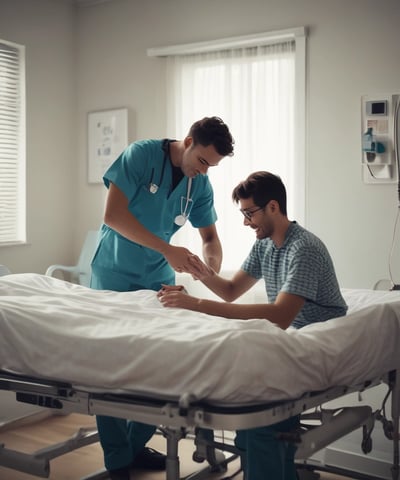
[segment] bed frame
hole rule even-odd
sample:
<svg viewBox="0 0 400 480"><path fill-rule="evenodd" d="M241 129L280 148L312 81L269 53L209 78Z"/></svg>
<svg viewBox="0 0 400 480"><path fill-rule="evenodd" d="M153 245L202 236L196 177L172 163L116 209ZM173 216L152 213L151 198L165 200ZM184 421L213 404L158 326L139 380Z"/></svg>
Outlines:
<svg viewBox="0 0 400 480"><path fill-rule="evenodd" d="M397 343L391 341L395 360L383 368L392 371L376 370L370 376L378 376L360 384L338 385L323 391L309 392L298 398L261 404L215 403L200 400L189 392L175 391L175 398L143 392L126 393L96 389L87 386L41 378L40 374L31 377L0 370L0 389L15 393L18 401L38 406L48 411L64 414L75 413L90 415L103 415L130 419L157 426L166 439L167 455L166 480L180 480L178 449L180 439L193 436L196 449L193 458L199 462L207 460L208 467L189 476L185 480L197 480L209 477L209 473L226 469L227 463L239 456L232 442L215 442L213 432L220 430L232 431L253 428L276 423L295 415L301 415L301 426L298 430L281 436L282 440L296 442L296 461L301 480L309 473L313 477L313 470L325 470L365 480L376 480L380 478L399 480L400 367L396 353ZM372 451L372 432L376 423L381 421L385 435L392 443L393 451L391 468L381 476L358 475L351 471L312 464L311 459L315 453L360 427L362 432L361 447L364 455ZM29 454L12 450L0 444L0 465L41 477L49 477L51 460L75 449L98 441L97 431L81 429L77 434L63 442ZM346 397L349 393L360 393L378 386L383 397L382 408L374 411L371 405L376 403L360 405ZM107 472L103 470L81 480L108 479ZM386 418L385 404L391 395L390 418ZM337 401L346 406L335 408L329 406ZM223 451L231 453L226 459ZM398 340L392 336L391 340Z"/></svg>
<svg viewBox="0 0 400 480"><path fill-rule="evenodd" d="M193 458L197 461L207 460L209 467L186 478L191 480L203 478L211 471L223 471L228 463L239 455L232 445L214 441L212 430L240 430L276 423L294 415L301 414L301 429L288 435L283 439L295 442L298 447L296 454L298 468L306 472L314 471L314 467L304 461L312 454L357 428L362 427L362 450L366 454L372 450L371 434L376 421L382 421L387 438L393 442L393 463L391 469L392 480L399 480L399 428L400 406L400 370L394 370L377 379L354 386L337 386L321 392L312 392L294 400L255 405L233 406L214 404L197 401L191 394L184 394L179 398L157 398L153 396L97 392L65 383L57 382L0 372L0 389L15 392L17 400L60 412L65 414L76 413L91 415L105 415L124 418L157 425L166 439L167 449L166 480L180 480L178 448L179 441L190 434L194 434L196 449ZM49 476L51 459L75 449L98 441L97 431L80 430L75 436L62 443L28 454L7 449L4 445L0 445L0 465L45 478ZM391 419L385 418L380 409L374 412L370 406L352 406L336 409L324 409L323 404L353 392L362 392L381 383L388 385L388 391L383 400L383 406L390 394L392 396ZM104 470L84 478L90 480L109 478ZM350 475L354 478L373 479L378 477L354 476L353 472L333 469L337 473ZM230 452L230 456L227 460L219 450Z"/></svg>

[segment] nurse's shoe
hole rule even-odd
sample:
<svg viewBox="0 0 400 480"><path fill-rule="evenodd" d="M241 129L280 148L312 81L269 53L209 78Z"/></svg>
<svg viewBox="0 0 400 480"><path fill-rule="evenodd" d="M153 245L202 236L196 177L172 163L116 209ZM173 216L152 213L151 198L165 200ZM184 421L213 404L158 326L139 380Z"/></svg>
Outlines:
<svg viewBox="0 0 400 480"><path fill-rule="evenodd" d="M136 456L131 466L134 468L136 468L157 471L161 471L166 469L166 455L163 454L153 449L148 447L144 447Z"/></svg>
<svg viewBox="0 0 400 480"><path fill-rule="evenodd" d="M120 468L111 470L108 470L109 479L112 480L130 480L130 468L128 467L124 467Z"/></svg>

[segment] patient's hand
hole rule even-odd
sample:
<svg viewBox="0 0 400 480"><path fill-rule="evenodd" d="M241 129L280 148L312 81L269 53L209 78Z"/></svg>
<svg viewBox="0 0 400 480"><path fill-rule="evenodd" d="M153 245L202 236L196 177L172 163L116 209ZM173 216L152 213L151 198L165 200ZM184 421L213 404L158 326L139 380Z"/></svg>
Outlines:
<svg viewBox="0 0 400 480"><path fill-rule="evenodd" d="M194 280L202 280L206 278L215 274L215 272L211 267L206 264L196 255L192 255L189 259L189 260L191 267L191 271L188 273L191 273Z"/></svg>
<svg viewBox="0 0 400 480"><path fill-rule="evenodd" d="M159 298L169 291L180 291L186 293L188 293L184 286L182 285L172 285L162 284L162 288L157 292L157 297Z"/></svg>
<svg viewBox="0 0 400 480"><path fill-rule="evenodd" d="M196 310L196 306L199 300L195 297L193 297L187 294L186 290L180 290L170 288L163 290L162 288L157 295L160 301L163 305L165 307L181 308L191 310Z"/></svg>

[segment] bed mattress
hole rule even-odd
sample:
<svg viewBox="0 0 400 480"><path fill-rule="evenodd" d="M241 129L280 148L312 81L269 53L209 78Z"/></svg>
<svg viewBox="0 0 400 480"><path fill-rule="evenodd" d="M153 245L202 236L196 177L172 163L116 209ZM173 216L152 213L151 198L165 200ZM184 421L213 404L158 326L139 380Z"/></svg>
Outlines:
<svg viewBox="0 0 400 480"><path fill-rule="evenodd" d="M183 394L192 394L198 399L239 405L297 398L307 392L322 390L337 385L355 385L380 376L393 369L400 368L400 294L396 292L383 292L364 290L342 290L350 308L347 316L307 326L300 330L290 329L284 331L264 319L233 320L177 309L163 308L153 291L122 292L98 291L39 274L14 274L0 277L0 370L41 378L67 382L91 390L140 393L176 399Z"/></svg>

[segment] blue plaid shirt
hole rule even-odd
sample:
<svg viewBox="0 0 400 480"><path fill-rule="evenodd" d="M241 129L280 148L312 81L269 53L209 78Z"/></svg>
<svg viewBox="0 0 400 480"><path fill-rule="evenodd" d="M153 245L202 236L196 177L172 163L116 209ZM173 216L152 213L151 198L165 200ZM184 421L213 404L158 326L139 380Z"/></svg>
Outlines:
<svg viewBox="0 0 400 480"><path fill-rule="evenodd" d="M326 247L319 238L293 221L287 231L284 244L278 248L270 238L261 239L256 241L241 268L249 275L258 279L264 279L268 301L273 303L280 291L305 297L305 304L290 326L300 328L311 323L318 322L345 315L347 310L346 304L341 294L332 260Z"/></svg>

